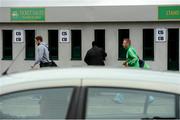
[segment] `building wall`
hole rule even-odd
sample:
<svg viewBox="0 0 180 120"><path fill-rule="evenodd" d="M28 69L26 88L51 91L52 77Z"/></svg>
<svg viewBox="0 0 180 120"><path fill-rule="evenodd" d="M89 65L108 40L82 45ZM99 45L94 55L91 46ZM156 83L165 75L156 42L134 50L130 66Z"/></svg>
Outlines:
<svg viewBox="0 0 180 120"><path fill-rule="evenodd" d="M94 39L94 29L105 29L106 34L105 35L106 39L105 44L106 51L108 55L106 59L106 66L117 67L121 68L123 67L122 62L124 61L119 61L118 58L118 29L129 29L130 31L130 39L132 40L132 44L137 50L140 57L142 58L142 51L143 47L142 38L143 37L142 30L145 28L158 28L156 27L165 28L180 28L178 22L134 22L128 23L122 22L124 23L48 23L24 24L19 24L15 23L7 24L0 24L0 58L2 59L2 30L5 29L22 29L26 30L31 29L35 29L36 31L36 35L42 35L44 39L45 42L48 43L48 30L51 29L66 29L70 30L75 29L81 29L82 31L82 60L80 61L71 60L71 42L69 43L58 43L59 47L59 60L55 62L61 67L82 67L87 66L84 62L83 60L86 54L87 50L91 48L91 43ZM159 43L154 42L154 61L146 61L151 67L151 69L155 70L159 70L163 71L167 70L167 42ZM31 69L30 66L33 65L34 61L29 60L25 60L25 49L17 59L14 64L11 68L9 72L13 72L26 71ZM25 43L24 42L22 43L13 43L13 58L18 54L20 50L24 47ZM0 67L1 72L5 70L12 61L5 60L0 60Z"/></svg>
<svg viewBox="0 0 180 120"><path fill-rule="evenodd" d="M132 21L130 22L137 21L158 21L158 5L138 5L134 6L128 5L130 6L70 6L62 7L64 6L58 7L45 7L45 21L42 22L111 22L122 21L120 22L127 21ZM0 7L0 23L15 22L19 22L17 21L12 21L11 18L11 7ZM27 22L28 21L23 21L25 22ZM23 22L22 21L18 21L21 22Z"/></svg>

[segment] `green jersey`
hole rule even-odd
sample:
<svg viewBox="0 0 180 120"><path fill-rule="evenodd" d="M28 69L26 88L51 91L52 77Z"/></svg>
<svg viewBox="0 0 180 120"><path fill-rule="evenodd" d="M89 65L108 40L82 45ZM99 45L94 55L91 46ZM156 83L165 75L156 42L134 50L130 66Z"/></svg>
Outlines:
<svg viewBox="0 0 180 120"><path fill-rule="evenodd" d="M136 48L134 48L131 46L129 46L127 50L126 56L127 62L129 67L133 67L138 68L140 67L139 62L139 58L135 49ZM150 68L148 64L145 63L144 65L144 69L149 69Z"/></svg>
<svg viewBox="0 0 180 120"><path fill-rule="evenodd" d="M136 48L134 48L131 46L129 46L127 50L126 56L127 62L129 67L134 67L139 68L139 58L135 49Z"/></svg>

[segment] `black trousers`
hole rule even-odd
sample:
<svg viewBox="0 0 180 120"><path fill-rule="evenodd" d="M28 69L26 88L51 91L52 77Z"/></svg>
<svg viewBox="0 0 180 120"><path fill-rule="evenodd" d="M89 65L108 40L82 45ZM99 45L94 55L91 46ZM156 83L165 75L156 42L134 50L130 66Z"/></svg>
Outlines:
<svg viewBox="0 0 180 120"><path fill-rule="evenodd" d="M40 68L45 67L49 67L49 63L44 63L40 62Z"/></svg>

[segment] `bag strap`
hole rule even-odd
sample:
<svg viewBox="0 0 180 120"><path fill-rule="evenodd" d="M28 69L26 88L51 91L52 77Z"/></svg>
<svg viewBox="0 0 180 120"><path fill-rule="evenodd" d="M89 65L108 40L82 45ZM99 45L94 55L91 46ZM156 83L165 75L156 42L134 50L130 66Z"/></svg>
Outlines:
<svg viewBox="0 0 180 120"><path fill-rule="evenodd" d="M145 61L141 59L137 53L133 50L133 52L137 55L138 59L143 61Z"/></svg>
<svg viewBox="0 0 180 120"><path fill-rule="evenodd" d="M43 44L42 45L46 48L47 48L49 52L49 56L50 56L50 52L48 47ZM43 56L43 58L45 58L49 63L50 61L48 59ZM50 60L53 61L52 59ZM52 56L50 57L52 58ZM45 52L45 51L44 50L44 52Z"/></svg>
<svg viewBox="0 0 180 120"><path fill-rule="evenodd" d="M134 55L135 53L139 60L141 58L139 56L134 49L131 50L134 52Z"/></svg>

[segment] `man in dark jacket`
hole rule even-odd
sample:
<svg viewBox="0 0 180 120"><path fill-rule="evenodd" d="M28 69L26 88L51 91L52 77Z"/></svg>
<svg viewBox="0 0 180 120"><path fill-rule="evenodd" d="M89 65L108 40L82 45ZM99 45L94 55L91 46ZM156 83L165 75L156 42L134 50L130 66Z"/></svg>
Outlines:
<svg viewBox="0 0 180 120"><path fill-rule="evenodd" d="M84 61L89 65L105 65L104 62L105 59L107 55L105 51L104 50L104 49L98 47L95 41L93 41L92 44L92 48L89 50L88 51L85 57Z"/></svg>

